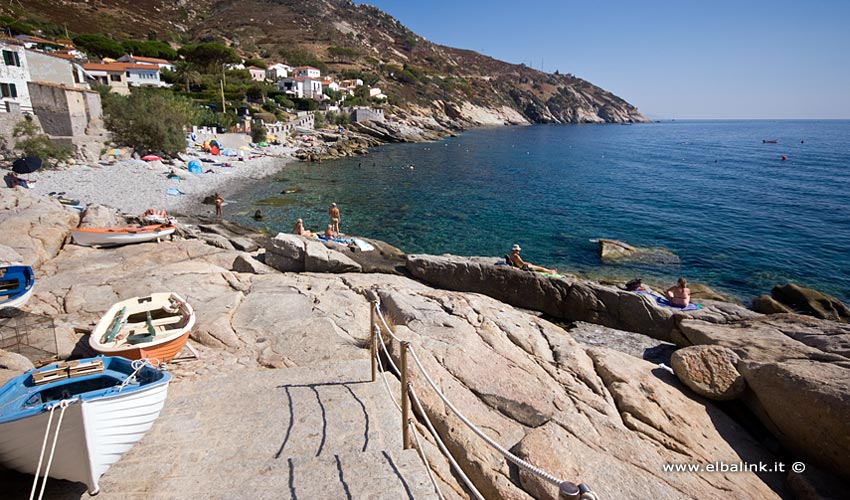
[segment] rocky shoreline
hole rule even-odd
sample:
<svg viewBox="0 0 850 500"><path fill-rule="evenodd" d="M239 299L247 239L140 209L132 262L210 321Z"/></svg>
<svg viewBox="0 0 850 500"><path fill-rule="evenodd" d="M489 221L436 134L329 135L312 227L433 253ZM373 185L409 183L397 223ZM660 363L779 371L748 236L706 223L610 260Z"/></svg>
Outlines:
<svg viewBox="0 0 850 500"><path fill-rule="evenodd" d="M561 477L588 482L602 498L728 498L729 491L746 498L840 498L850 480L850 429L844 417L850 410L850 325L796 314L763 315L734 304L705 300L703 310L681 313L658 307L647 298L614 286L572 278L554 278L498 266L493 258L410 255L376 241L375 252L357 252L343 246L287 235L271 237L222 222L181 218L179 236L170 241L107 249L81 247L68 243L68 229L120 214L105 208L81 214L33 191L2 189L0 193L0 231L18 236L0 245L0 258L34 265L37 277L36 291L24 314L51 317L56 324L59 357L88 355L85 331L116 299L170 289L188 296L199 317L191 338L202 359L173 366L177 392L215 374L221 384L267 373L310 367L330 367L368 358L369 299L378 298L397 335L414 344L428 370L443 389L475 421L520 456ZM458 422L437 397L422 395L424 410L486 498L555 498L551 486L517 471ZM665 463L806 463L805 473L794 472L676 473L665 471ZM423 446L447 498L463 498L467 495L430 440ZM102 496L120 498L134 490L155 496L164 494L153 478L140 490L119 474L106 473ZM32 365L30 360L11 352L1 352L3 381ZM51 482L55 498L80 498L80 492L72 483ZM264 425L266 417L260 414L225 423L235 428ZM195 428L197 453L220 429ZM214 485L228 464L223 462L198 473ZM260 459L263 446L246 442L240 454ZM26 476L5 474L5 484L29 484ZM126 458L136 476L150 465ZM672 352L674 376L662 367ZM254 472L260 485L264 472Z"/></svg>

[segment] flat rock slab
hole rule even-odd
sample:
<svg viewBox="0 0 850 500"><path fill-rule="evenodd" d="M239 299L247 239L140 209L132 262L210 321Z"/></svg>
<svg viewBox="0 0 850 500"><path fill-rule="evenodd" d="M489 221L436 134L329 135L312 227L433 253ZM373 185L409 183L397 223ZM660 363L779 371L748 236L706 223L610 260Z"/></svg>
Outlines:
<svg viewBox="0 0 850 500"><path fill-rule="evenodd" d="M151 431L101 477L99 499L205 499L212 498L323 499L348 498L436 499L425 468L414 450L402 451L399 414L379 382L369 383L370 363L365 360L324 366L278 370L245 369L239 372L193 380L176 380L170 385L167 403ZM83 484L49 480L45 498L58 499L88 497ZM4 494L26 499L32 476L7 472L4 478Z"/></svg>

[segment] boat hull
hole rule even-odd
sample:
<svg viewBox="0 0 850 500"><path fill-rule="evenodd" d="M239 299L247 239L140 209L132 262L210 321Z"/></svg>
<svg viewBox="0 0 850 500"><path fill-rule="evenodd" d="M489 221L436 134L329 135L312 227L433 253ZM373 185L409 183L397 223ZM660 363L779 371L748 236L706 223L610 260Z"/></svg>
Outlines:
<svg viewBox="0 0 850 500"><path fill-rule="evenodd" d="M75 243L82 246L114 246L152 241L161 239L171 235L176 231L176 227L165 225L154 225L141 228L128 227L122 228L77 228L70 231Z"/></svg>
<svg viewBox="0 0 850 500"><path fill-rule="evenodd" d="M99 491L99 478L147 433L158 417L165 403L171 375L145 366L142 370L143 383L133 383L121 388L117 387L134 371L129 361L121 358L101 358L81 359L81 363L99 360L105 368L99 372L49 380L39 386L34 377L60 365L53 365L21 375L0 388L0 462L8 468L34 475L42 457L40 476L44 474L57 428L59 432L49 473L51 478L84 483L92 495ZM69 403L63 414L59 405L60 397ZM41 455L46 431L48 437L46 451Z"/></svg>
<svg viewBox="0 0 850 500"><path fill-rule="evenodd" d="M0 282L4 286L0 286L0 297L5 297L0 300L0 309L16 309L20 308L28 302L32 295L35 279L31 267L27 266L5 266L0 268Z"/></svg>
<svg viewBox="0 0 850 500"><path fill-rule="evenodd" d="M89 340L91 347L101 354L112 356L120 356L132 359L148 359L154 362L167 362L177 355L187 341L195 321L195 314L193 308L177 294L169 292L154 293L147 297L136 297L115 303L103 316L92 331ZM143 342L134 343L130 341L151 331L155 332L152 337ZM174 311L166 311L172 304L179 304ZM145 318L150 314L150 319Z"/></svg>

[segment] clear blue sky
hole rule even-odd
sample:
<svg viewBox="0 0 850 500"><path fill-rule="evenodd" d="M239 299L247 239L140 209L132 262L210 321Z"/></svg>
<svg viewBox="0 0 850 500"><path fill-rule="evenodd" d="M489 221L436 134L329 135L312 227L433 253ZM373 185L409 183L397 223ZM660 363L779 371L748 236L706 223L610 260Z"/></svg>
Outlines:
<svg viewBox="0 0 850 500"><path fill-rule="evenodd" d="M642 113L655 119L826 118L850 118L850 0L766 1L762 0L714 1L599 0L593 1L555 0L515 1L493 0L356 0L387 12L420 36L438 44L468 49L512 63L522 63L549 72L572 73L620 96L639 108Z"/></svg>

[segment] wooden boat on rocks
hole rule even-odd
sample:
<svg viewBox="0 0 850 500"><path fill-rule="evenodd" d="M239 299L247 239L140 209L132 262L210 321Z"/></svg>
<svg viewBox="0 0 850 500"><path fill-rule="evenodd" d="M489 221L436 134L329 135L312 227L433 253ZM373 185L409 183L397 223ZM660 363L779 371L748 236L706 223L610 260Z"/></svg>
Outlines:
<svg viewBox="0 0 850 500"><path fill-rule="evenodd" d="M69 230L76 244L84 246L113 246L159 240L171 235L176 231L176 227L170 224L159 223L145 226L135 226L100 228L77 228Z"/></svg>
<svg viewBox="0 0 850 500"><path fill-rule="evenodd" d="M4 266L0 268L0 309L5 309L20 308L28 301L32 294L35 280L33 269L29 266Z"/></svg>
<svg viewBox="0 0 850 500"><path fill-rule="evenodd" d="M164 405L171 375L140 361L133 362L119 357L97 357L50 365L24 373L6 383L0 390L0 463L9 468L35 476L34 493L40 476L85 483L91 495L99 491L98 479L150 429Z"/></svg>
<svg viewBox="0 0 850 500"><path fill-rule="evenodd" d="M193 309L185 300L175 293L166 292L152 294L146 297L136 297L115 303L103 316L92 331L89 341L91 347L101 354L112 356L121 356L131 359L147 359L158 362L169 362L183 347L195 322L195 314Z"/></svg>

